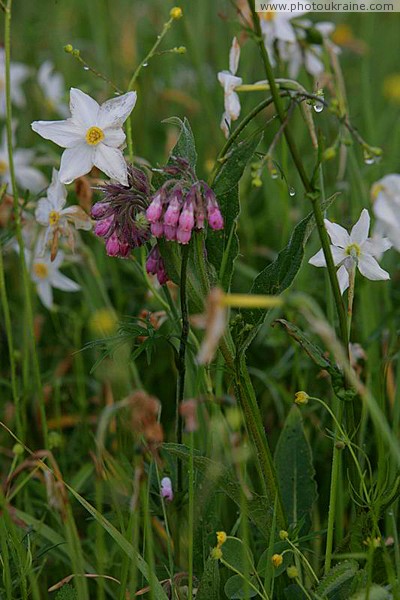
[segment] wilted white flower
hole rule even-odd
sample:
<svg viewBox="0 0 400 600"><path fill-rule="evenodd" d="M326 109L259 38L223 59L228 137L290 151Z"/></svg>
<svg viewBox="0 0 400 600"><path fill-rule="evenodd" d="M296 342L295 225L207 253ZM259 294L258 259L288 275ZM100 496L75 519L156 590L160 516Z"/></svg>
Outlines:
<svg viewBox="0 0 400 600"><path fill-rule="evenodd" d="M168 477L164 477L161 481L161 495L164 499L169 501L170 502L173 500L174 496L173 492L171 479Z"/></svg>
<svg viewBox="0 0 400 600"><path fill-rule="evenodd" d="M37 75L39 84L41 87L46 103L46 104L50 111L59 113L62 117L68 117L69 111L67 106L63 99L65 91L64 80L63 76L59 73L54 71L54 66L52 62L48 60L43 63L40 67Z"/></svg>
<svg viewBox="0 0 400 600"><path fill-rule="evenodd" d="M50 310L53 308L53 294L52 287L63 291L76 292L81 288L78 284L61 273L59 269L64 259L64 255L61 250L53 262L52 262L49 254L43 257L32 256L30 252L26 250L27 261L30 267L31 279L35 284L38 295L44 306Z"/></svg>
<svg viewBox="0 0 400 600"><path fill-rule="evenodd" d="M231 121L237 120L240 114L241 107L239 97L235 89L242 84L242 78L236 76L240 55L240 47L236 37L234 37L232 43L229 56L229 71L225 70L218 73L218 79L224 90L224 111L221 122L221 128L226 136L228 138Z"/></svg>
<svg viewBox="0 0 400 600"><path fill-rule="evenodd" d="M47 191L47 196L39 200L35 213L35 216L38 223L46 227L43 238L42 253L48 245L51 247L51 257L53 261L57 253L59 237L67 237L69 245L73 250L74 244L74 236L71 222L77 229L90 230L92 225L89 215L79 206L75 205L64 208L66 203L67 195L66 187L60 182L57 170L53 168L52 181Z"/></svg>
<svg viewBox="0 0 400 600"><path fill-rule="evenodd" d="M10 89L11 100L17 107L22 108L25 106L26 102L24 94L21 88L22 84L26 80L30 73L30 69L22 63L14 62L10 62L10 80L11 84ZM0 116L5 116L6 112L5 74L5 52L4 48L0 48Z"/></svg>
<svg viewBox="0 0 400 600"><path fill-rule="evenodd" d="M372 197L374 201L373 207L373 211L377 220L377 233L387 235L390 241L395 248L400 252L400 175L396 174L388 174L373 185L371 191Z"/></svg>
<svg viewBox="0 0 400 600"><path fill-rule="evenodd" d="M341 226L326 219L324 221L327 230L332 242L331 249L335 266L339 266L337 273L340 288L342 295L349 286L349 272L356 266L362 275L371 280L387 280L391 277L387 272L380 267L375 257L379 256L392 246L388 239L382 238L378 240L368 237L370 225L370 217L367 209L363 209L359 219L352 229L350 234ZM309 263L318 267L326 267L326 262L322 249L310 259Z"/></svg>
<svg viewBox="0 0 400 600"><path fill-rule="evenodd" d="M36 193L46 187L47 181L44 175L37 169L31 166L35 156L34 150L29 149L15 149L13 152L14 168L16 181L19 187L23 190L29 190ZM11 184L11 179L9 167L9 161L7 137L6 129L4 127L2 135L0 149L0 181L2 184L7 183L9 188Z"/></svg>
<svg viewBox="0 0 400 600"><path fill-rule="evenodd" d="M137 96L136 92L130 92L104 102L101 106L92 98L77 88L70 88L70 104L71 118L61 121L36 121L32 123L32 129L43 137L52 141L65 149L62 155L59 176L61 182L66 184L81 176L86 174L95 166L112 178L126 186L128 182L127 167L121 149L124 144L126 137L122 127L135 105Z"/></svg>
<svg viewBox="0 0 400 600"><path fill-rule="evenodd" d="M288 73L290 78L296 78L302 66L303 66L308 73L314 77L317 77L323 73L325 69L323 59L323 55L324 49L322 45L310 43L306 39L306 29L312 26L316 30L320 33L323 39L327 40L329 36L335 29L335 24L328 22L322 22L314 24L309 21L302 20L297 22L303 26L297 32L298 38L293 42L287 43L279 42L279 50L281 58L288 63ZM331 45L335 52L341 52L338 47L331 43Z"/></svg>
<svg viewBox="0 0 400 600"><path fill-rule="evenodd" d="M275 65L274 52L274 43L277 42L292 43L296 42L296 32L291 22L291 20L305 13L304 11L292 12L282 12L272 10L270 11L259 12L261 29L264 39L264 44L268 52L272 64Z"/></svg>

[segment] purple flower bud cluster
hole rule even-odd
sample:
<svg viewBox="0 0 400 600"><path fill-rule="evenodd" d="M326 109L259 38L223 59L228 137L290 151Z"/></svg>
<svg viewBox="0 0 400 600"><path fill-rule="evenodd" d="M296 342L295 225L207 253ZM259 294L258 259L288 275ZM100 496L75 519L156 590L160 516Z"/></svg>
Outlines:
<svg viewBox="0 0 400 600"><path fill-rule="evenodd" d="M96 222L93 230L96 235L106 240L106 251L109 256L127 258L133 248L143 245L150 237L149 225L146 216L146 210L149 206L150 190L150 184L146 174L140 169L128 164L128 187L117 183L108 183L100 188L104 194L103 199L92 206L91 215Z"/></svg>
<svg viewBox="0 0 400 600"><path fill-rule="evenodd" d="M163 260L159 251L157 243L151 250L147 258L146 263L146 269L147 273L152 274L157 276L158 281L161 285L165 284L169 280L168 278Z"/></svg>
<svg viewBox="0 0 400 600"><path fill-rule="evenodd" d="M211 228L215 230L223 229L224 223L214 192L205 182L197 179L186 160L181 158L174 158L175 164L164 167L163 172L167 175L180 175L179 179L173 177L167 180L157 191L153 196L150 204L146 211L147 218L151 225L151 232L156 238L164 237L170 241L176 241L182 244L188 244L191 238L193 230L203 230L206 219Z"/></svg>

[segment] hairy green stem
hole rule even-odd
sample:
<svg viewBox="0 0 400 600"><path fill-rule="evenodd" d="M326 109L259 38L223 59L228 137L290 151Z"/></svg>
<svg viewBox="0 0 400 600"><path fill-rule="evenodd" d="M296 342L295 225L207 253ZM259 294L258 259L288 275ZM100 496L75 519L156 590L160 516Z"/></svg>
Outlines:
<svg viewBox="0 0 400 600"><path fill-rule="evenodd" d="M9 168L13 198L13 206L16 235L19 251L19 258L21 266L22 276L25 298L25 307L29 334L31 339L34 380L38 397L41 424L43 435L44 447L48 447L48 433L44 399L39 362L35 340L35 335L32 303L31 298L31 284L26 263L19 202L18 189L16 184L13 154L12 113L11 100L10 62L11 46L11 28L12 0L8 0L5 13L5 43L5 77L6 99L6 112L7 118L6 122Z"/></svg>

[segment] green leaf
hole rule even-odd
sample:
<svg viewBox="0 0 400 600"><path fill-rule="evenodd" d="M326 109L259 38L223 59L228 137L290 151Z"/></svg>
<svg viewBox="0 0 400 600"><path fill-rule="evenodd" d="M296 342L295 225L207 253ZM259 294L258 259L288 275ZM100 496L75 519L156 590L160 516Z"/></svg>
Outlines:
<svg viewBox="0 0 400 600"><path fill-rule="evenodd" d="M176 144L172 150L169 156L178 156L186 159L194 170L196 168L197 156L194 137L189 122L185 116L184 121L177 117L171 117L162 121L164 123L175 125L180 128L180 134Z"/></svg>
<svg viewBox="0 0 400 600"><path fill-rule="evenodd" d="M224 587L224 591L227 597L232 600L237 599L251 598L258 595L257 591L256 591L249 586L248 585L246 589L245 583L243 579L240 575L235 574L227 580ZM257 581L255 577L249 579L253 585L257 587Z"/></svg>
<svg viewBox="0 0 400 600"><path fill-rule="evenodd" d="M355 576L358 570L359 566L357 562L353 560L346 560L336 565L327 573L320 583L315 591L317 596L324 597L331 593L338 592L340 588Z"/></svg>
<svg viewBox="0 0 400 600"><path fill-rule="evenodd" d="M317 496L316 484L314 478L315 473L312 461L312 454L310 446L304 432L301 413L297 406L293 406L286 419L284 427L279 438L275 454L275 463L279 485L281 491L283 503L289 523L296 524L305 519L303 534L308 531L310 524L310 515L313 504Z"/></svg>
<svg viewBox="0 0 400 600"><path fill-rule="evenodd" d="M198 471L215 482L214 484L241 508L243 491L238 481L236 480L234 471L201 455L195 450L194 457L194 467ZM260 533L269 539L273 508L266 498L251 492L252 496L247 503L247 512L249 517L257 527ZM179 458L183 461L189 462L190 450L187 446L170 443L166 443L162 445L163 450Z"/></svg>
<svg viewBox="0 0 400 600"><path fill-rule="evenodd" d="M55 598L55 600L77 600L77 595L75 590L73 586L66 584L59 590Z"/></svg>
<svg viewBox="0 0 400 600"><path fill-rule="evenodd" d="M276 295L280 294L292 284L301 266L304 255L305 245L315 225L313 213L309 213L304 219L297 224L286 247L279 253L276 259L257 275L253 282L250 292L251 294L272 295ZM265 317L266 309L250 309L241 312L246 322L255 326L259 325ZM326 210L338 195L336 193L320 205L322 209Z"/></svg>
<svg viewBox="0 0 400 600"><path fill-rule="evenodd" d="M239 252L239 244L236 232L237 220L240 212L239 189L239 183L246 165L253 155L263 136L259 136L234 145L224 162L216 177L213 187L220 208L224 218L224 229L219 231L208 230L207 239L207 258L216 270L220 284L224 290L228 290L231 282L234 264Z"/></svg>
<svg viewBox="0 0 400 600"><path fill-rule="evenodd" d="M218 561L211 556L208 557L196 595L196 600L220 600L220 579Z"/></svg>
<svg viewBox="0 0 400 600"><path fill-rule="evenodd" d="M222 547L223 560L226 562L237 571L243 574L250 573L254 570L253 557L250 550L246 546L240 539L233 537L228 537Z"/></svg>

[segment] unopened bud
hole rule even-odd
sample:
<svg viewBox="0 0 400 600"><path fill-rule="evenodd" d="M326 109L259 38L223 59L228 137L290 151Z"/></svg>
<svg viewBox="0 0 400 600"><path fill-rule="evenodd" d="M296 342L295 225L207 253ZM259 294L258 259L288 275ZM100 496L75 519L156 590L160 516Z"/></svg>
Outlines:
<svg viewBox="0 0 400 600"><path fill-rule="evenodd" d="M72 53L74 49L72 45L70 44L68 44L64 46L64 51L67 53Z"/></svg>
<svg viewBox="0 0 400 600"><path fill-rule="evenodd" d="M182 18L183 14L182 8L178 7L174 7L170 10L170 14L169 12L171 18L176 20Z"/></svg>

